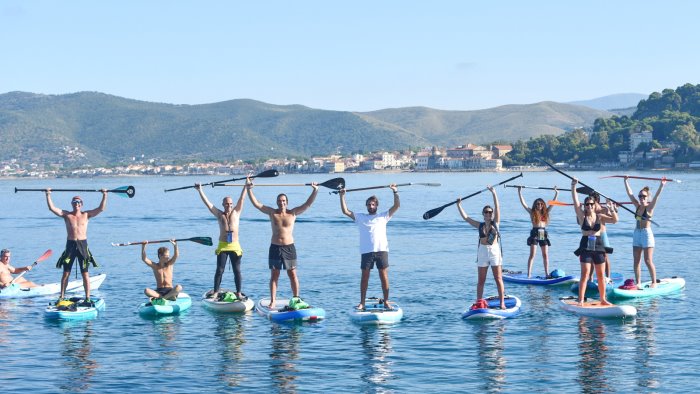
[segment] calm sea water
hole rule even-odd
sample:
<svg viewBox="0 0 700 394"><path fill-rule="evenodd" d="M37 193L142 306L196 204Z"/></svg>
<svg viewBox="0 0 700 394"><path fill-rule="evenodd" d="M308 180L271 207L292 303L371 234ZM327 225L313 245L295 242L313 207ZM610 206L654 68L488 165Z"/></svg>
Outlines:
<svg viewBox="0 0 700 394"><path fill-rule="evenodd" d="M441 182L441 188L414 186L401 188L401 208L389 225L391 295L404 307L405 319L395 326L378 328L356 326L350 322L348 312L358 302L360 273L357 229L340 211L338 197L321 190L313 207L298 219L295 231L302 297L327 311L327 319L319 324L276 325L255 314L225 316L209 313L200 306L199 296L212 286L215 267L214 248L183 241L174 277L195 300L192 308L180 316L145 321L136 313L144 287L154 287L152 272L140 260L140 247L111 247L110 242L217 235L217 225L193 189L168 193L162 190L221 178L161 177L0 181L2 247L12 248L15 266L29 264L49 247L59 254L65 244L65 225L46 208L43 193L13 193L14 187L95 188L134 185L137 191L133 200L110 195L106 212L90 222L89 243L101 266L93 271L109 275L98 294L106 299L107 309L95 321L59 323L43 320L43 308L50 299L0 300L0 353L4 354L0 375L4 388L16 392L130 392L143 391L176 393L244 391L249 392L462 392L469 391L492 392L665 392L700 389L697 371L700 323L694 312L698 297L695 255L699 256L700 174L672 174L684 180L682 184L668 184L655 213L657 246L655 260L659 277L678 275L687 279L687 289L673 296L633 302L640 312L636 319L623 322L580 317L559 310L556 298L570 294L568 288L541 288L506 284L506 291L523 299L522 315L512 320L476 324L460 320L461 312L474 301L476 288L476 231L460 218L454 205L429 221L422 220L422 213L512 175L491 173L419 174L344 174L349 187L412 182ZM244 292L255 299L268 296L267 252L270 235L269 220L246 201L241 224ZM526 270L530 221L518 201L515 189L500 188L505 269ZM577 275L580 267L572 252L578 244L579 233L572 207L553 209L551 265ZM613 270L632 278L631 243L633 216L623 211L620 222L607 230L616 253L612 256ZM256 188L257 198L272 206L277 192L287 192L291 207L304 202L310 187ZM581 180L622 201L625 196L622 180L599 180L604 173L576 173ZM517 184L569 187L569 180L555 173L527 173ZM58 282L60 274L52 259L38 266L26 277L39 283ZM338 175L282 175L275 181L286 183L320 182ZM482 206L492 201L485 192L465 202L467 212L478 217ZM239 196L240 188L207 189L208 196L217 206L225 195ZM348 206L361 212L369 192L348 193ZM389 207L392 197L389 188L376 191L382 209ZM100 193L83 193L86 209L98 206ZM67 209L72 193L54 193L54 203ZM528 204L536 197L551 198L551 192L524 190ZM381 295L378 277L373 271L368 295ZM282 274L278 295L290 296L288 278ZM485 294L497 293L490 274ZM224 275L224 285L234 287L231 270ZM539 252L533 270L540 275L543 269ZM635 190L650 182L632 181ZM559 200L570 201L570 194L563 192Z"/></svg>

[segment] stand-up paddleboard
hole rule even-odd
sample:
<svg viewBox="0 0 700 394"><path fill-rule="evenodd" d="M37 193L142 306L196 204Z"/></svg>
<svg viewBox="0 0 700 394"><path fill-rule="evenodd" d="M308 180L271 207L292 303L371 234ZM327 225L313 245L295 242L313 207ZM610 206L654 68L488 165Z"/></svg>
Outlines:
<svg viewBox="0 0 700 394"><path fill-rule="evenodd" d="M219 300L219 298L206 297L211 293L207 292L202 295L202 305L207 309L214 312L223 313L240 313L249 311L253 309L255 305L254 301L248 297L234 301Z"/></svg>
<svg viewBox="0 0 700 394"><path fill-rule="evenodd" d="M585 301L583 306L578 306L578 297L574 296L570 296L561 298L560 299L560 304L563 309L580 315L601 318L623 318L636 316L637 310L633 305L601 305L600 301Z"/></svg>
<svg viewBox="0 0 700 394"><path fill-rule="evenodd" d="M289 299L277 299L273 308L269 308L270 299L264 298L258 301L255 305L256 312L270 320L277 322L294 321L317 321L325 318L325 312L322 308L310 306L309 308L294 310L289 308Z"/></svg>
<svg viewBox="0 0 700 394"><path fill-rule="evenodd" d="M153 303L154 301L141 304L139 308L139 314L143 316L161 316L178 314L190 308L192 304L192 300L190 296L184 292L180 292L177 297L177 299L173 301L169 300L162 300L163 304Z"/></svg>
<svg viewBox="0 0 700 394"><path fill-rule="evenodd" d="M469 308L463 312L462 317L464 319L474 320L481 319L502 319L516 317L519 313L521 305L521 300L515 296L507 295L504 298L506 309L500 309L500 300L498 296L493 296L485 299L487 302L488 308Z"/></svg>
<svg viewBox="0 0 700 394"><path fill-rule="evenodd" d="M403 317L403 310L398 304L392 301L388 301L391 309L386 309L381 299L374 297L366 299L365 308L361 310L354 308L350 313L350 317L353 322L363 325L378 325L391 324L400 322Z"/></svg>
<svg viewBox="0 0 700 394"><path fill-rule="evenodd" d="M571 275L566 275L558 277L554 277L548 278L540 276L533 276L528 278L526 273L504 270L502 276L504 281L507 282L519 284L540 285L546 286L553 285L561 285L570 284L574 282L579 282L578 278Z"/></svg>
<svg viewBox="0 0 700 394"><path fill-rule="evenodd" d="M620 273L612 273L606 285L606 296L611 297L613 292L613 289L620 286L624 283L624 276ZM585 297L598 297L599 293L598 287L597 278L592 281L587 282ZM579 288L580 283L578 282L571 285L571 290L574 294L578 294Z"/></svg>
<svg viewBox="0 0 700 394"><path fill-rule="evenodd" d="M85 302L84 298L76 297L71 298L60 302L51 302L45 310L45 318L48 319L71 320L88 320L97 317L99 311L103 311L105 308L105 303L103 299L95 297L91 298L91 302Z"/></svg>
<svg viewBox="0 0 700 394"><path fill-rule="evenodd" d="M613 289L613 295L617 298L638 298L658 296L664 295L678 291L679 291L685 287L685 279L677 277L673 277L671 278L666 278L658 280L657 281L656 287L651 287L651 281L643 282L639 288L633 289L623 289L618 286Z"/></svg>
<svg viewBox="0 0 700 394"><path fill-rule="evenodd" d="M21 286L21 284L13 283L13 284L2 289L0 289L0 299L5 298L23 298L36 297L56 294L60 294L60 283L56 283L46 284L30 288ZM83 284L82 279L79 280L69 281L66 288L66 293L82 291L83 289ZM105 279L107 274L102 274L90 277L90 286L91 290L97 290Z"/></svg>

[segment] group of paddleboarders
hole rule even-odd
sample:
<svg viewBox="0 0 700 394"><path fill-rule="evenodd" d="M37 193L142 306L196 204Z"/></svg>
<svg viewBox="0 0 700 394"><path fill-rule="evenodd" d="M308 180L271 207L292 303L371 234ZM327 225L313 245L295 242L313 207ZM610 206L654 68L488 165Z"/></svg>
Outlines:
<svg viewBox="0 0 700 394"><path fill-rule="evenodd" d="M618 223L618 206L611 201L601 204L599 194L594 192L585 198L582 205L579 200L577 189L578 180L572 177L571 186L572 198L577 220L582 234L579 246L574 252L579 258L581 269L578 303L583 306L587 283L595 272L597 279L601 305L610 305L606 298L605 289L611 273L609 257L613 250L609 243L605 225ZM655 267L653 261L653 252L655 245L651 224L651 219L658 199L667 181L663 177L654 197L650 200L650 188L646 186L640 190L636 199L629 184L629 176L624 176L624 185L631 202L635 207L636 226L633 235L633 257L636 286L641 286L641 262L642 254L651 277L651 287L656 287L657 281ZM518 186L519 200L530 216L533 227L527 240L530 250L527 273L529 279L532 271L532 264L538 244L541 248L545 274L549 277L548 247L551 246L546 228L549 223L549 214L553 206L549 206L540 198L536 199L531 208L527 206L522 195L521 187ZM502 280L496 279L499 294L502 298ZM555 193L553 201L557 200L558 190L554 187ZM488 212L484 207L484 213ZM494 268L494 276L497 276ZM479 298L481 293L477 292Z"/></svg>
<svg viewBox="0 0 700 394"><path fill-rule="evenodd" d="M300 297L299 279L297 273L297 253L294 243L293 230L297 217L309 209L314 202L318 193L318 183L311 183L312 192L303 204L294 208L289 208L287 195L283 193L277 195L275 208L265 205L256 199L253 191L254 185L251 178L247 178L235 207L232 198L227 196L222 201L223 211L213 206L206 196L201 184L194 184L203 202L217 219L219 226L219 242L216 250L217 266L213 289L207 293L207 297L216 298L219 294L223 274L228 260L233 268L236 291L235 296L239 299L244 299L245 295L242 291L242 276L240 268L243 251L239 241L239 222L246 194L255 208L269 216L272 232L268 255L270 301L269 308L275 308L277 288L281 270L285 270L289 278L292 295L289 307L302 308L309 305ZM392 183L391 187L394 197L394 204L386 211L378 213L379 201L375 195L366 200L367 214L355 213L347 208L344 188L339 191L341 211L358 225L360 236L361 268L360 301L356 308L364 309L367 288L371 269L376 265L378 270L383 293L384 308L391 309L389 302L388 255L388 243L386 235L386 225L400 205L397 186Z"/></svg>

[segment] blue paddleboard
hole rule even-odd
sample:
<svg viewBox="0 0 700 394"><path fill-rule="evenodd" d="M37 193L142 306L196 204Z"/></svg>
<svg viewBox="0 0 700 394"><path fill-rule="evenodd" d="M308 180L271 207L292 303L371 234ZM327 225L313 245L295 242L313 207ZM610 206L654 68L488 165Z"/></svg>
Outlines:
<svg viewBox="0 0 700 394"><path fill-rule="evenodd" d="M569 284L580 280L572 275L568 275L554 278L548 278L540 276L533 276L528 278L526 273L508 271L504 271L502 275L505 282L520 284L539 285L544 286Z"/></svg>
<svg viewBox="0 0 700 394"><path fill-rule="evenodd" d="M485 319L502 319L515 317L519 314L521 306L521 300L515 296L507 295L504 298L506 309L500 309L500 300L498 296L493 296L486 299L489 308L481 308L473 309L469 308L463 312L462 317L464 319L472 320Z"/></svg>

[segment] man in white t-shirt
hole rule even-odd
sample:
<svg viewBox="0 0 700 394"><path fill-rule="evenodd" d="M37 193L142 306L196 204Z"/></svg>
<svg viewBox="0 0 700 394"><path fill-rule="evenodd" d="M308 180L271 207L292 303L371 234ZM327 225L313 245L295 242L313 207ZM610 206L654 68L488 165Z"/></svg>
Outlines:
<svg viewBox="0 0 700 394"><path fill-rule="evenodd" d="M366 295L371 269L376 265L379 273L383 294L383 303L386 309L391 310L389 303L389 290L388 269L389 265L388 254L388 243L386 231L386 225L400 206L400 201L396 184L389 185L393 192L394 198L393 206L388 210L381 213L376 213L379 204L378 199L374 196L369 197L366 201L367 214L361 213L354 213L347 208L344 189L339 190L342 213L352 219L358 226L360 237L361 267L362 272L361 281L361 297L357 309L364 310Z"/></svg>

